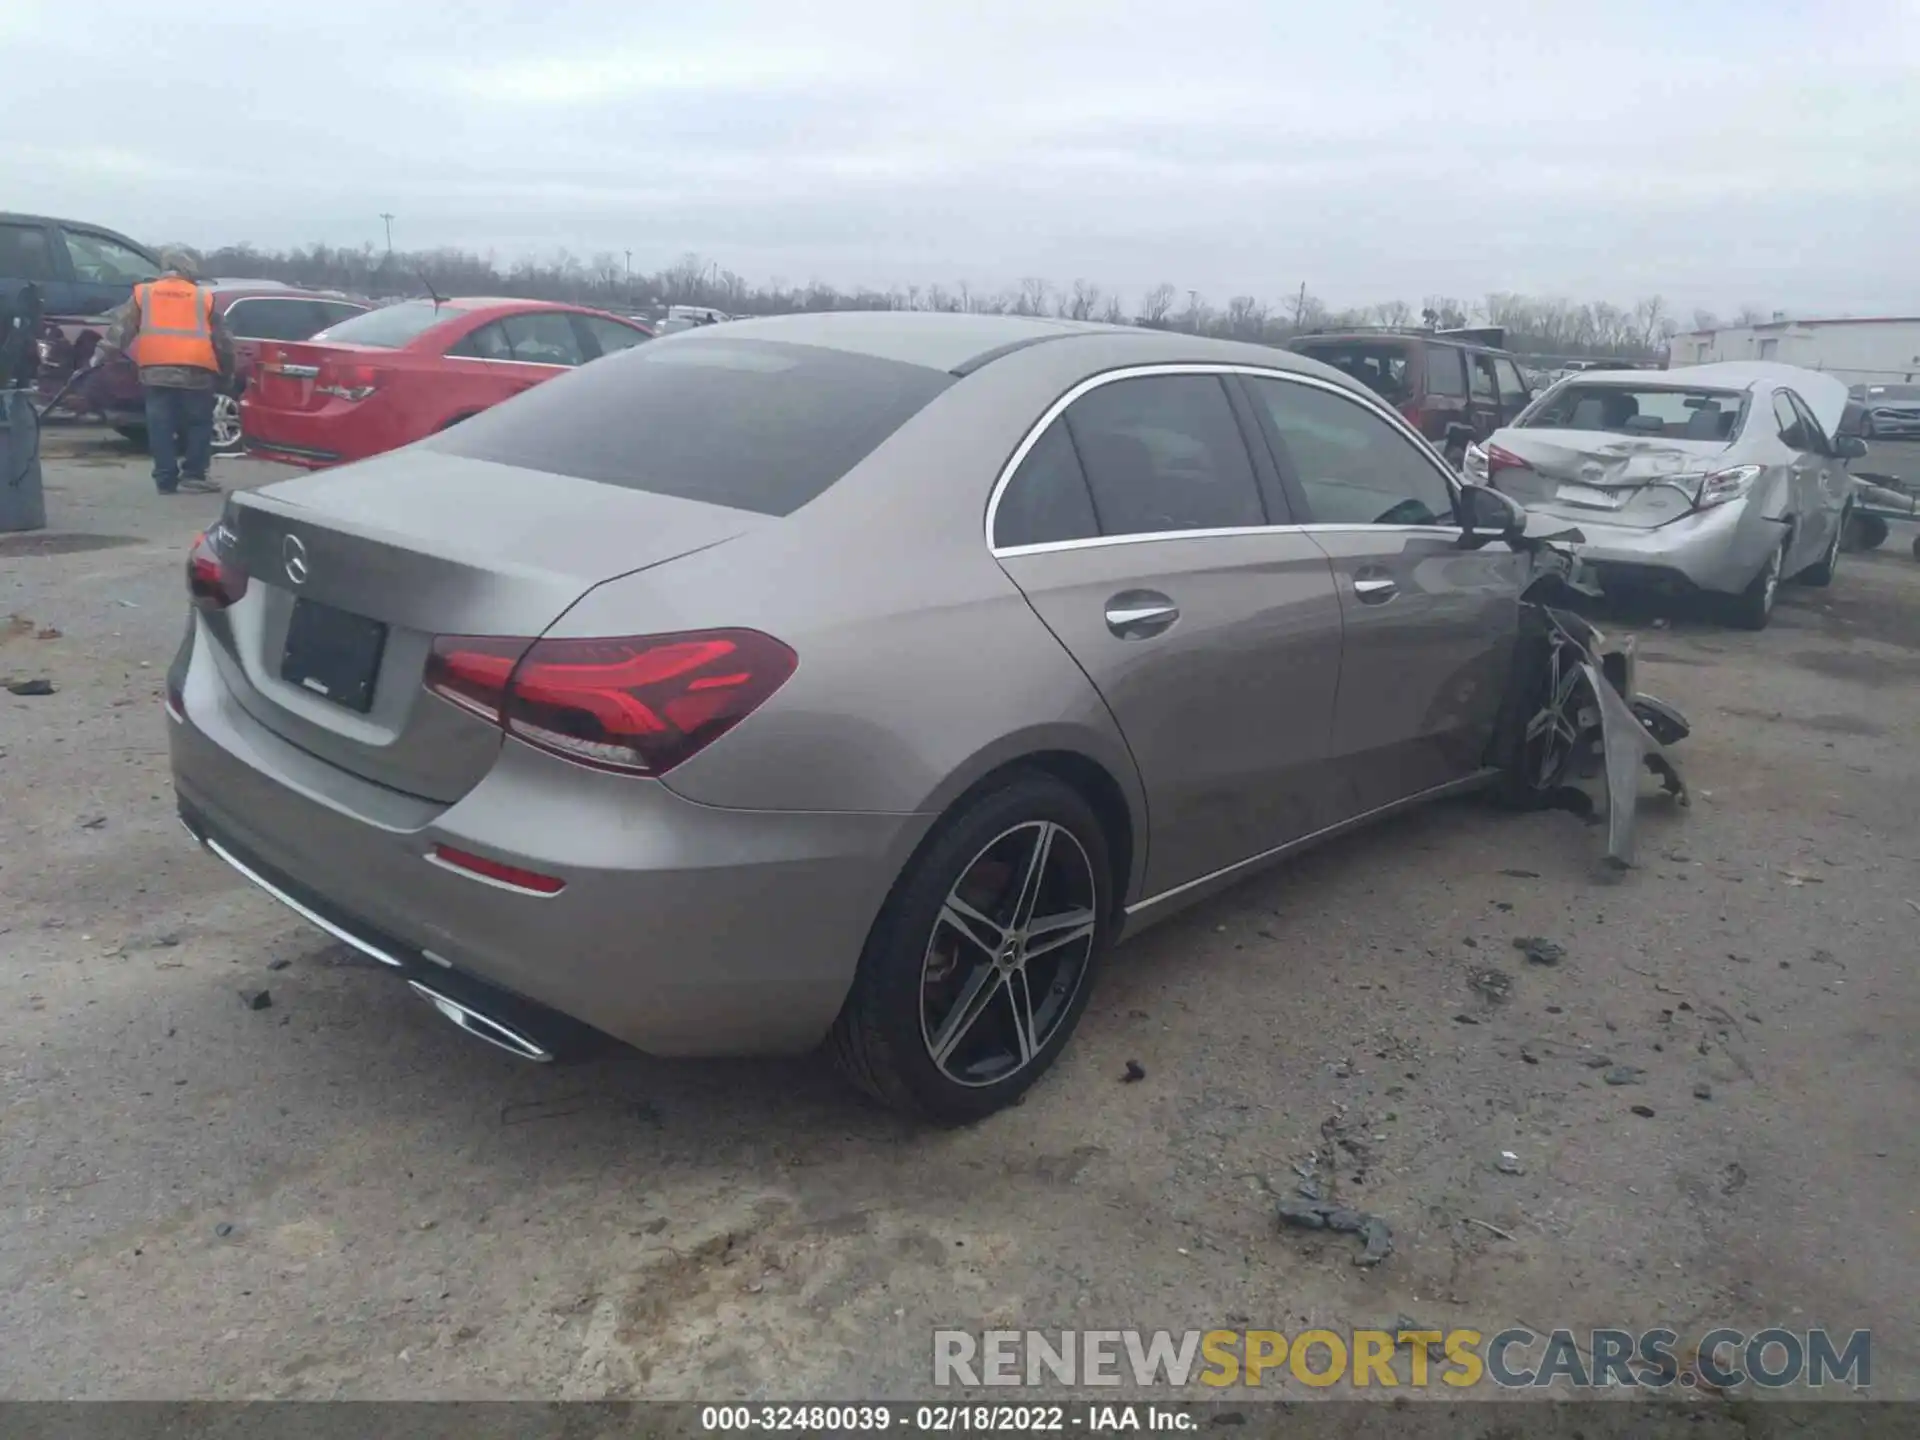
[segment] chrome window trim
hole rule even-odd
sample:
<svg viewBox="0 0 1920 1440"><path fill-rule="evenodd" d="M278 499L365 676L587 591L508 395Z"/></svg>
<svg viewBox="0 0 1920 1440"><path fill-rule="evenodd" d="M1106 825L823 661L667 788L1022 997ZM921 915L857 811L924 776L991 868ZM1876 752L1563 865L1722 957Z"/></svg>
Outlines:
<svg viewBox="0 0 1920 1440"><path fill-rule="evenodd" d="M1442 476L1451 495L1457 497L1462 482L1433 451L1431 444L1388 405L1317 377L1240 362L1178 362L1127 366L1102 372L1079 381L1053 402L1021 440L995 482L986 512L984 538L991 555L1001 558L1177 539L1204 539L1280 533L1345 532L1381 533L1386 531L1457 534L1459 526L1378 526L1322 522L1291 523L1138 533L999 547L993 539L998 509L1006 489L1037 441L1071 404L1094 389L1126 379L1189 375L1237 375L1295 383L1336 395L1375 415L1411 442L1416 452Z"/></svg>

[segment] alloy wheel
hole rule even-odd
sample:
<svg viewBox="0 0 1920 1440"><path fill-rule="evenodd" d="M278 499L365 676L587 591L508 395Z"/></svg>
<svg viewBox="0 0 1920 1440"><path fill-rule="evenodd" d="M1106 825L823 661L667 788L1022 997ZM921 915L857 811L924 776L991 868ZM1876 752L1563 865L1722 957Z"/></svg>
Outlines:
<svg viewBox="0 0 1920 1440"><path fill-rule="evenodd" d="M212 443L215 450L230 450L239 446L242 437L241 420L237 402L233 396L226 394L219 394L215 397L212 426Z"/></svg>
<svg viewBox="0 0 1920 1440"><path fill-rule="evenodd" d="M1527 785L1537 793L1552 791L1562 784L1571 765L1583 728L1585 673L1570 654L1570 647L1559 643L1552 645L1542 705L1528 721L1524 734L1521 769Z"/></svg>
<svg viewBox="0 0 1920 1440"><path fill-rule="evenodd" d="M1089 855L1071 831L1053 821L1032 821L1009 828L984 847L964 869L938 913L923 959L920 982L921 1033L929 1058L944 1077L965 1087L999 1084L1034 1063L1060 1029L1085 978L1095 942L1097 887Z"/></svg>

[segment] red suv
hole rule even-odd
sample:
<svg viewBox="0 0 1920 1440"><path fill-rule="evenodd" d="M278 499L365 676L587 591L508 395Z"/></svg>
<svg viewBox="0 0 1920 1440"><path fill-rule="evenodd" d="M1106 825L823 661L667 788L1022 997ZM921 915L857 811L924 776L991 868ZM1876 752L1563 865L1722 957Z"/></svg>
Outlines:
<svg viewBox="0 0 1920 1440"><path fill-rule="evenodd" d="M1381 395L1428 439L1445 448L1451 425L1469 425L1478 440L1513 420L1533 396L1516 360L1493 339L1497 332L1358 331L1304 335L1290 342L1291 349L1339 369Z"/></svg>

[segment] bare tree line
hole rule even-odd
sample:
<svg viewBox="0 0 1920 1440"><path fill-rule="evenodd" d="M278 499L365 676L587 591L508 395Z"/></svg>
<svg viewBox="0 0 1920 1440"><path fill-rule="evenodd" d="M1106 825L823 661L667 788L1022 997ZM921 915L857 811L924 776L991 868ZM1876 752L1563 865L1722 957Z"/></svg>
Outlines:
<svg viewBox="0 0 1920 1440"><path fill-rule="evenodd" d="M1278 303L1243 294L1216 305L1197 292L1161 282L1130 303L1123 293L1081 278L1063 286L1036 276L1004 290L983 291L963 281L954 284L845 290L817 281L795 286L778 279L760 285L695 254L654 272L630 271L622 257L604 251L585 259L563 250L547 260L524 258L502 265L494 257L452 248L405 252L317 245L269 252L243 243L200 252L203 274L234 278L261 278L382 298L412 295L503 295L587 303L618 311L670 305L702 305L738 315L865 309L897 309L1049 316L1163 328L1275 344L1311 330L1357 326L1453 328L1475 323L1504 327L1509 347L1523 353L1571 358L1593 354L1640 358L1659 355L1679 328L1662 297L1652 295L1629 306L1493 292L1477 303L1439 295L1346 309L1331 308L1302 285ZM1692 328L1711 328L1719 322L1707 312L1695 311ZM1751 306L1734 323L1753 323L1762 313Z"/></svg>

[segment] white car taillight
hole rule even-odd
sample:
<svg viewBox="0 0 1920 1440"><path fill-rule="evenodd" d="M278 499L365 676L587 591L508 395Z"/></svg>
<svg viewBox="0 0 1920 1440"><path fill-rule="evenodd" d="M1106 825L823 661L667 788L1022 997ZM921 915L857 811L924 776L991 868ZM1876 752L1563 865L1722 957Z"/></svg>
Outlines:
<svg viewBox="0 0 1920 1440"><path fill-rule="evenodd" d="M1704 510L1744 496L1762 472L1763 466L1745 465L1710 473L1700 477L1696 498L1697 507Z"/></svg>
<svg viewBox="0 0 1920 1440"><path fill-rule="evenodd" d="M1465 451L1461 468L1462 475L1472 483L1486 485L1488 478L1488 458L1485 450L1478 441L1468 444Z"/></svg>

